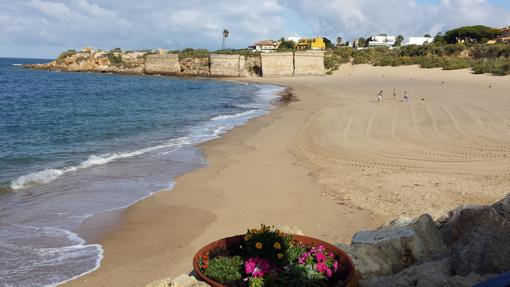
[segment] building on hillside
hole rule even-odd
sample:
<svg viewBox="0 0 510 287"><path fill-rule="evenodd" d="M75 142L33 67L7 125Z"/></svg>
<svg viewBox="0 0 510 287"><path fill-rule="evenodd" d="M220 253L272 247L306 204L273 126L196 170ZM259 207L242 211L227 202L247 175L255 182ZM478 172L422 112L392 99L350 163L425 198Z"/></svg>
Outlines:
<svg viewBox="0 0 510 287"><path fill-rule="evenodd" d="M322 50L322 51L326 50L326 43L324 38L322 37L317 37L311 41L311 50Z"/></svg>
<svg viewBox="0 0 510 287"><path fill-rule="evenodd" d="M291 41L297 44L302 38L303 37L288 37L284 39L287 41Z"/></svg>
<svg viewBox="0 0 510 287"><path fill-rule="evenodd" d="M426 45L433 43L434 38L430 37L409 37L405 45L407 46L410 45L415 45L419 46Z"/></svg>
<svg viewBox="0 0 510 287"><path fill-rule="evenodd" d="M378 34L380 35L370 37L369 40L368 46L371 47L378 47L380 46L393 47L396 41L396 36L390 36L386 34Z"/></svg>
<svg viewBox="0 0 510 287"><path fill-rule="evenodd" d="M280 41L267 40L263 40L259 42L258 42L252 46L248 47L251 48L256 52L276 52L281 43Z"/></svg>
<svg viewBox="0 0 510 287"><path fill-rule="evenodd" d="M498 40L499 42L510 43L510 26L506 26L508 27L502 29L502 33L498 38Z"/></svg>
<svg viewBox="0 0 510 287"><path fill-rule="evenodd" d="M326 42L324 38L322 37L315 37L317 38L309 39L303 38L298 41L296 45L296 50L302 50L300 51L309 50L325 50L326 48Z"/></svg>

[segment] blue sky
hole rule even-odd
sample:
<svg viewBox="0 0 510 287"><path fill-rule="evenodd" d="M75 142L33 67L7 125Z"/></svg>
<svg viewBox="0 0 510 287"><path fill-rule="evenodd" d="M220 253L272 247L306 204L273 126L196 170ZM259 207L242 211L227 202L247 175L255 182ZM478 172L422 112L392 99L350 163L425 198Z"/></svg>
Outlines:
<svg viewBox="0 0 510 287"><path fill-rule="evenodd" d="M347 40L382 33L401 34L406 37L443 32L454 27L479 24L500 27L510 24L510 0L278 0L142 0L0 0L0 57L28 57L49 58L56 57L61 51L89 46L107 49L118 47L129 49L152 49L156 48L181 49L186 47L216 49L221 46L221 33L224 28L231 30L226 45L231 48L242 48L262 39L275 39L285 36L325 36L335 40L338 35Z"/></svg>

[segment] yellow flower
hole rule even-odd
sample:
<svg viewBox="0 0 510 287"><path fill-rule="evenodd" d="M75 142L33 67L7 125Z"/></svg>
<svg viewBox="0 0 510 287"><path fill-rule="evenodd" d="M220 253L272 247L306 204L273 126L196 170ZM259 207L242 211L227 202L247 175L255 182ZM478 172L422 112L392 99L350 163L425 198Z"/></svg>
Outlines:
<svg viewBox="0 0 510 287"><path fill-rule="evenodd" d="M257 242L255 245L256 248L260 250L260 248L261 250L263 246L261 242Z"/></svg>
<svg viewBox="0 0 510 287"><path fill-rule="evenodd" d="M245 234L244 240L247 241L251 238L251 234L247 234L246 236Z"/></svg>
<svg viewBox="0 0 510 287"><path fill-rule="evenodd" d="M279 250L280 248L281 250L281 244L279 242L275 242L273 245L274 248Z"/></svg>
<svg viewBox="0 0 510 287"><path fill-rule="evenodd" d="M250 232L252 234L257 234L257 229L251 229Z"/></svg>
<svg viewBox="0 0 510 287"><path fill-rule="evenodd" d="M277 256L278 259L281 259L285 256L281 253L278 253Z"/></svg>

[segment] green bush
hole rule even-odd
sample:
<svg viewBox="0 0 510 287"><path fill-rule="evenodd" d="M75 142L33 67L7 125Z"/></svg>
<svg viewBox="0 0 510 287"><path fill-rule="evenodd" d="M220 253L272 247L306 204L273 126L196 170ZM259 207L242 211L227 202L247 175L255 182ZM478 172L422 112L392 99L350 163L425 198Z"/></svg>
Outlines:
<svg viewBox="0 0 510 287"><path fill-rule="evenodd" d="M464 58L448 58L450 59L446 59L443 63L443 69L446 70L453 70L470 68L472 65L471 60Z"/></svg>
<svg viewBox="0 0 510 287"><path fill-rule="evenodd" d="M208 277L222 284L233 284L240 281L242 278L243 260L238 255L233 257L219 257L210 259L208 266L204 274Z"/></svg>
<svg viewBox="0 0 510 287"><path fill-rule="evenodd" d="M324 285L325 276L319 273L308 266L304 265L291 265L285 269L283 273L280 275L279 279L281 286L292 287L323 287Z"/></svg>
<svg viewBox="0 0 510 287"><path fill-rule="evenodd" d="M63 63L65 58L73 55L77 53L75 50L69 50L62 53L56 58L56 62L57 64L61 64Z"/></svg>
<svg viewBox="0 0 510 287"><path fill-rule="evenodd" d="M209 50L205 49L197 49L187 48L179 52L179 59L181 60L185 58L208 58L210 53Z"/></svg>
<svg viewBox="0 0 510 287"><path fill-rule="evenodd" d="M121 54L117 52L110 52L106 54L106 55L109 60L111 64L116 65L121 65L123 61L122 58L122 54Z"/></svg>

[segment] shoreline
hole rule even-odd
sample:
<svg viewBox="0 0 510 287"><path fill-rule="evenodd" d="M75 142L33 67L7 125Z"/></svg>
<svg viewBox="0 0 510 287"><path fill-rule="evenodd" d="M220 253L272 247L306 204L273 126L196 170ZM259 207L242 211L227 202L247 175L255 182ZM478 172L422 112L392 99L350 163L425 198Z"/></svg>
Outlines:
<svg viewBox="0 0 510 287"><path fill-rule="evenodd" d="M472 160L465 163L442 162L433 157L439 175L429 172L430 166L424 158L405 158L401 156L388 156L389 151L375 149L370 146L356 146L365 143L380 142L391 148L385 141L390 140L400 144L402 149L411 153L414 142L407 138L407 132L420 133L402 128L405 133L399 133L399 127L392 127L391 138L387 138L370 128L359 135L353 130L348 130L352 135L345 135L347 128L357 123L352 118L357 114L370 125L379 123L373 119L379 114L392 116L410 110L388 96L380 110L375 110L372 93L382 84L386 90L397 84L411 90L413 101L409 108L417 110L442 101L440 97L422 92L435 81L438 87L428 88L439 95L452 91L458 94L476 95L487 82L498 82L499 93L504 85L502 80L466 75L465 71L449 72L430 70L419 71L416 67L383 68L360 66L347 66L330 77L289 79L256 79L260 83L269 83L291 87L299 101L274 109L270 113L251 120L245 125L237 127L218 138L199 145L210 165L177 177L174 189L157 193L115 214L111 224L97 218L105 226L93 228L94 222L82 225L80 236L101 243L106 253L100 268L96 271L67 283L63 286L141 286L156 279L175 276L191 271L191 258L202 245L223 237L243 233L248 228L263 224L298 225L306 234L334 243L347 241L358 229L375 227L395 216L410 216L429 211L434 216L462 203L488 203L499 197L509 178L503 175L491 180L499 182L491 188L490 194L477 195L475 182L491 176L476 170L488 169ZM462 168L474 171L467 175L440 173L451 168ZM443 190L442 186L459 179L469 181ZM446 134L449 130L442 126L435 126L431 133ZM442 77L446 77L450 90L444 92L439 82ZM337 140L331 132L338 127L345 136ZM508 162L503 159L491 167L496 172ZM460 85L472 85L479 89L472 91ZM432 196L442 196L442 200L435 203ZM350 141L359 136L363 140L359 143ZM390 180L401 185L400 189L395 188ZM382 158L387 162L385 167L380 167ZM104 236L93 235L99 230ZM428 150L441 147L427 146ZM461 126L466 122L456 123Z"/></svg>

